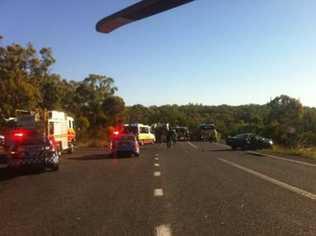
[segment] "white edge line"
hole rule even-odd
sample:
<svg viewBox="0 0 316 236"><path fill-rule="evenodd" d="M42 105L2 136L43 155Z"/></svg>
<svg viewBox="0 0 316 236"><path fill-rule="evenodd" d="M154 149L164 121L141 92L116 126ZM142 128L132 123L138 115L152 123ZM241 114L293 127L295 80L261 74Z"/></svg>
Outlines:
<svg viewBox="0 0 316 236"><path fill-rule="evenodd" d="M278 186L303 196L312 200L316 200L316 195L312 193L306 191L296 187L280 181L268 176L253 170L237 164L233 162L220 158L217 159L227 164L234 167L244 171L255 176L259 178L267 181Z"/></svg>
<svg viewBox="0 0 316 236"><path fill-rule="evenodd" d="M188 141L187 143L192 147L196 149L198 149L198 147L190 142Z"/></svg>
<svg viewBox="0 0 316 236"><path fill-rule="evenodd" d="M160 225L156 227L155 232L156 230L155 235L158 236L172 236L172 234L171 230L170 225Z"/></svg>
<svg viewBox="0 0 316 236"><path fill-rule="evenodd" d="M262 153L250 151L246 152L249 154L251 154L258 155L270 158L281 160L294 163L307 166L312 167L316 167L316 164L309 163L301 161L293 160L286 158L276 156Z"/></svg>

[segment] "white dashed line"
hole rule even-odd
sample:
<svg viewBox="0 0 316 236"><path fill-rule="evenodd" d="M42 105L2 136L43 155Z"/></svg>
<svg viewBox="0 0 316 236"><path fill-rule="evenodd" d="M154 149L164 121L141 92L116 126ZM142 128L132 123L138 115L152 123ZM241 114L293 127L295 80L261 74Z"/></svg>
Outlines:
<svg viewBox="0 0 316 236"><path fill-rule="evenodd" d="M233 162L220 158L217 159L221 161L221 162L225 162L224 163L239 169L244 171L266 181L267 181L280 187L303 196L312 200L316 200L316 195L312 193L306 191L296 187L280 181L268 176L261 173L245 167L237 164Z"/></svg>
<svg viewBox="0 0 316 236"><path fill-rule="evenodd" d="M163 190L164 189L158 188L160 189L155 189L154 192L154 196L157 197L162 197L164 195Z"/></svg>
<svg viewBox="0 0 316 236"><path fill-rule="evenodd" d="M154 176L157 177L161 176L161 172L157 171L155 173L154 171Z"/></svg>
<svg viewBox="0 0 316 236"><path fill-rule="evenodd" d="M154 164L155 167L159 167L160 165L157 163Z"/></svg>
<svg viewBox="0 0 316 236"><path fill-rule="evenodd" d="M157 157L153 158L157 161L159 161L159 158Z"/></svg>
<svg viewBox="0 0 316 236"><path fill-rule="evenodd" d="M157 226L156 229L156 234L154 235L159 236L172 236L170 225L159 225L161 226Z"/></svg>
<svg viewBox="0 0 316 236"><path fill-rule="evenodd" d="M187 142L190 146L196 149L198 149L198 147L192 143L191 142Z"/></svg>

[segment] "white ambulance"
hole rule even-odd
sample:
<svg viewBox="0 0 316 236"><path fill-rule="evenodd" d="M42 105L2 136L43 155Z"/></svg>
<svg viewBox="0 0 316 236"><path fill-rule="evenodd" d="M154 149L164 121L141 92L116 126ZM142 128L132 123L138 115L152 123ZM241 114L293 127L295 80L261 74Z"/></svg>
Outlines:
<svg viewBox="0 0 316 236"><path fill-rule="evenodd" d="M48 137L54 140L58 147L60 152L67 151L70 153L73 152L74 146L75 137L74 126L74 119L66 114L66 113L58 111L48 111Z"/></svg>

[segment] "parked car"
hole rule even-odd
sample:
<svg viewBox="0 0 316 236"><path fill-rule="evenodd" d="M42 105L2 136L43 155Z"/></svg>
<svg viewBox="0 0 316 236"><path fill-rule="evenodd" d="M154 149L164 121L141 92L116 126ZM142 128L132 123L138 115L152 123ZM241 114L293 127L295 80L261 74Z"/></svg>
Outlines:
<svg viewBox="0 0 316 236"><path fill-rule="evenodd" d="M117 139L112 142L111 149L111 155L119 157L120 156L134 156L138 157L140 154L140 146L138 141L135 135L131 134L123 134Z"/></svg>
<svg viewBox="0 0 316 236"><path fill-rule="evenodd" d="M243 150L253 150L260 149L271 148L273 144L273 142L271 139L265 138L255 134L251 133L243 133L245 134L240 134L233 137L228 137L226 140L227 145L232 146L230 147L234 150L239 148Z"/></svg>
<svg viewBox="0 0 316 236"><path fill-rule="evenodd" d="M58 170L59 166L59 161L60 157L53 143L46 137L45 137L40 133L35 130L21 129L15 129L8 133L5 137L4 149L7 160L7 164L9 168L15 168L38 167L44 169L54 170Z"/></svg>
<svg viewBox="0 0 316 236"><path fill-rule="evenodd" d="M180 141L189 141L190 139L190 133L188 128L186 127L177 127L175 128L177 135L177 140Z"/></svg>

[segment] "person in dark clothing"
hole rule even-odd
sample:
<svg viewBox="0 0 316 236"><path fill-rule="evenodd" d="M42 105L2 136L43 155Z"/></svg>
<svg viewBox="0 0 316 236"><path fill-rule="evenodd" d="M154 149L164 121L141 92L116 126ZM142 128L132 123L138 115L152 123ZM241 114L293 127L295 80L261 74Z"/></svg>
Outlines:
<svg viewBox="0 0 316 236"><path fill-rule="evenodd" d="M176 131L173 129L169 129L167 133L167 146L170 147L171 147L171 145L176 143L177 137Z"/></svg>

